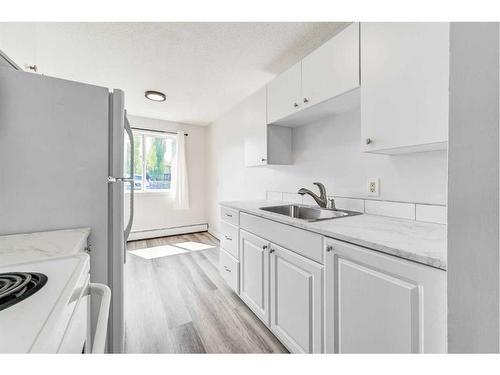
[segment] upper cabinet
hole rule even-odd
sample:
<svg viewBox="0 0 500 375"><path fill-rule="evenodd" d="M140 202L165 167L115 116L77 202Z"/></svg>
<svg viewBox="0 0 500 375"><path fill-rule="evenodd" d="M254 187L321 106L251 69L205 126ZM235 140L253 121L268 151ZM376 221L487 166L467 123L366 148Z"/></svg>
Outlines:
<svg viewBox="0 0 500 375"><path fill-rule="evenodd" d="M317 49L270 82L267 87L266 113L259 112L258 123L266 122L267 127L260 126L248 139L245 149L245 165L291 164L291 134L284 129L307 124L335 114L360 108L361 137L362 151L371 153L394 154L446 149L448 137L450 23L353 23ZM262 112L264 95L261 91L259 107Z"/></svg>
<svg viewBox="0 0 500 375"><path fill-rule="evenodd" d="M290 128L276 125L267 125L266 118L266 88L264 87L246 99L241 105L241 125L245 129L244 150L244 163L246 167L255 166L282 164L291 164L292 160L292 136Z"/></svg>
<svg viewBox="0 0 500 375"><path fill-rule="evenodd" d="M345 93L358 87L360 83L359 54L359 24L357 23L351 25L310 54L302 60L302 89L301 106L305 108L319 103Z"/></svg>
<svg viewBox="0 0 500 375"><path fill-rule="evenodd" d="M301 108L302 99L301 90L301 62L298 62L273 80L267 87L267 123L274 123L283 118L297 111Z"/></svg>
<svg viewBox="0 0 500 375"><path fill-rule="evenodd" d="M449 47L449 23L362 23L361 28L361 121L362 147L365 152L389 154L446 149L448 136Z"/></svg>
<svg viewBox="0 0 500 375"><path fill-rule="evenodd" d="M327 102L343 94L359 87L360 82L359 61L359 23L353 23L302 60L274 79L267 87L267 123L272 124L278 124L288 126L297 126L313 120L318 117L349 107L352 100L348 102L340 100L340 104ZM356 95L351 97L356 99Z"/></svg>

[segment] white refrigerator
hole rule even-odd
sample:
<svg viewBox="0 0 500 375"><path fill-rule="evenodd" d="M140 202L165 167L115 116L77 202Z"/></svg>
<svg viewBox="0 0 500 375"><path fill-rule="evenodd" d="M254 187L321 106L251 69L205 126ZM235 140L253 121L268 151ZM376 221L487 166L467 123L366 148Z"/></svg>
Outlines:
<svg viewBox="0 0 500 375"><path fill-rule="evenodd" d="M89 226L92 230L90 238L91 281L109 285L112 291L112 296L107 347L109 352L122 352L124 342L123 287L123 266L125 259L125 246L133 218L133 182L131 173L124 171L125 137L131 142L130 151L134 150L133 139L124 108L124 95L121 91L35 74L0 66L0 235ZM130 217L124 218L124 189L127 184L131 185L130 203ZM131 159L128 165L133 166L133 152L128 152ZM97 309L92 308L94 323Z"/></svg>

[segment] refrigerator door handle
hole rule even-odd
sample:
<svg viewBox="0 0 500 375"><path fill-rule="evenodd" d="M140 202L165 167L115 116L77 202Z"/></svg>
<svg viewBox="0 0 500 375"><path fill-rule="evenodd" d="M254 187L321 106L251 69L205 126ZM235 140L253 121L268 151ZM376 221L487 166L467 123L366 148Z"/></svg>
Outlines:
<svg viewBox="0 0 500 375"><path fill-rule="evenodd" d="M125 182L133 182L133 180L132 178L122 177L118 177L108 176L107 181L108 183Z"/></svg>
<svg viewBox="0 0 500 375"><path fill-rule="evenodd" d="M132 130L125 111L124 125L125 129L129 138L131 151L130 154L130 169L131 167L130 174L131 178L127 179L126 182L129 182L131 187L130 194L130 210L129 220L125 229L124 234L124 239L125 244L130 234L133 221L134 213L134 140ZM126 243L124 249L124 262L126 258Z"/></svg>

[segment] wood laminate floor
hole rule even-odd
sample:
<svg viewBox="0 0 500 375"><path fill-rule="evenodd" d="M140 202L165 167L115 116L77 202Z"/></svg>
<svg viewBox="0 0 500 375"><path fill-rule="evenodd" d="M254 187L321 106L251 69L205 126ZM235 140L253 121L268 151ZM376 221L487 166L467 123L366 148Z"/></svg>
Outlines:
<svg viewBox="0 0 500 375"><path fill-rule="evenodd" d="M286 349L225 283L218 271L219 242L212 236L205 232L199 233L128 242L128 251L133 250L190 241L214 245L214 248L147 260L129 253L125 267L125 352L130 353L287 353Z"/></svg>

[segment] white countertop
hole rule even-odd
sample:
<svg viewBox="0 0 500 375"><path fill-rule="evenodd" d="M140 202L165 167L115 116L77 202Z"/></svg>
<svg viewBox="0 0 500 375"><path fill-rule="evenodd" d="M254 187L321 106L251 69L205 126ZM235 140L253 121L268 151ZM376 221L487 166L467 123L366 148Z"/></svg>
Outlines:
<svg viewBox="0 0 500 375"><path fill-rule="evenodd" d="M32 233L9 235L0 236L0 266L32 261L41 260L49 258L75 254L81 251L87 244L87 239L90 234L90 228L78 228L71 229Z"/></svg>
<svg viewBox="0 0 500 375"><path fill-rule="evenodd" d="M365 214L324 221L309 222L266 211L259 210L260 207L290 204L294 203L279 201L234 201L232 202L220 202L221 205L258 216L317 233L322 235L351 243L437 268L446 270L447 261L447 244L446 225L421 222L410 220Z"/></svg>

